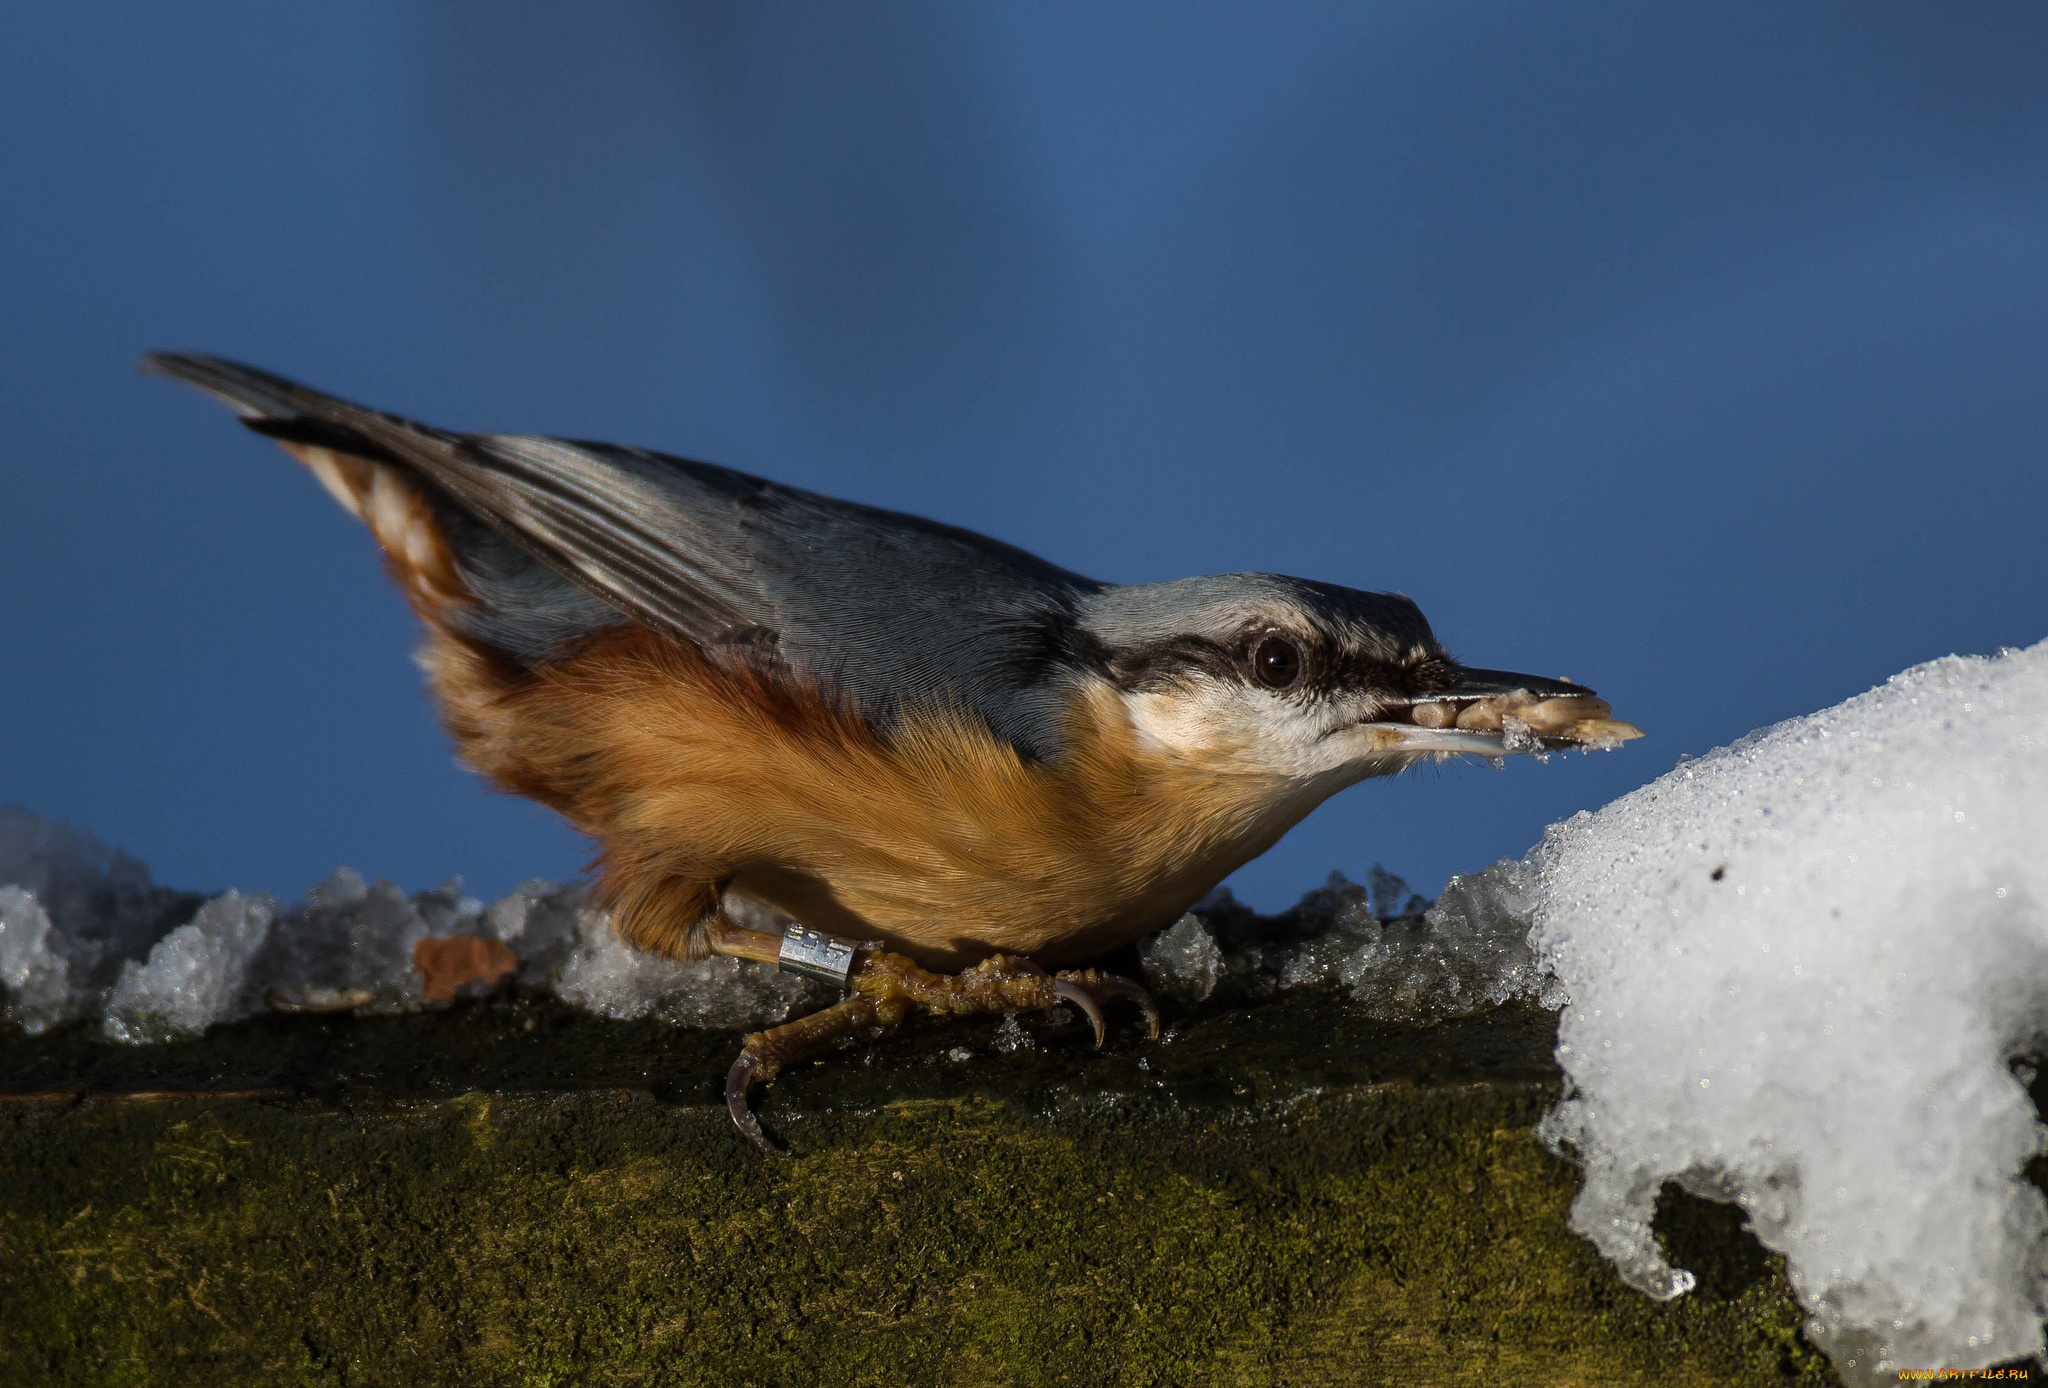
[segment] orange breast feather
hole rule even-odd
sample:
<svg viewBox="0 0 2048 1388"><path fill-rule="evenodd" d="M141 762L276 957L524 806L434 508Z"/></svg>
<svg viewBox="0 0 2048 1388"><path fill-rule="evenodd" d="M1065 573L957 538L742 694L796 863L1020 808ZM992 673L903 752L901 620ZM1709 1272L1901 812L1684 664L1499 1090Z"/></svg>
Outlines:
<svg viewBox="0 0 2048 1388"><path fill-rule="evenodd" d="M1142 753L1112 689L1088 689L1072 711L1068 754L1058 763L1030 762L970 719L935 710L881 735L850 710L756 668L721 663L641 627L605 632L576 654L484 695L470 683L500 673L456 650L431 662L468 759L505 786L554 806L602 845L600 890L630 942L662 953L688 954L690 930L728 886L831 933L886 942L932 967L965 965L995 950L1025 953L1051 964L1101 953L1167 923L1235 866L1267 847L1298 815L1274 824L1269 785Z"/></svg>

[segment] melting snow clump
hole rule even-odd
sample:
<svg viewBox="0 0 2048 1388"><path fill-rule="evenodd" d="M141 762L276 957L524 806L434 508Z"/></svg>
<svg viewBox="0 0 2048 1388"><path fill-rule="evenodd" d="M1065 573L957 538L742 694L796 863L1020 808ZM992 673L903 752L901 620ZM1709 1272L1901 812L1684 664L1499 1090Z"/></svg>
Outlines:
<svg viewBox="0 0 2048 1388"><path fill-rule="evenodd" d="M71 1017L77 1009L76 996L69 983L69 960L56 951L51 920L34 894L12 885L0 888L0 985L6 986L5 1009L7 1019L18 1023L30 1034L37 1034Z"/></svg>
<svg viewBox="0 0 2048 1388"><path fill-rule="evenodd" d="M428 1007L413 948L421 940L464 934L504 942L519 960L518 981L602 1015L623 1019L657 1017L680 1024L718 1028L767 1026L831 1002L835 995L817 982L730 958L683 964L633 952L618 942L604 913L584 906L584 887L533 879L492 904L462 894L456 880L412 895L343 867L290 907L270 896L227 891L211 898L154 886L145 865L82 832L15 808L0 808L0 1020L34 1035L67 1022L96 1018L102 1038L132 1044L171 1042L265 1010L399 1012ZM734 900L727 907L739 923L779 934L785 921L770 910Z"/></svg>
<svg viewBox="0 0 2048 1388"><path fill-rule="evenodd" d="M1649 1227L1663 1182L1741 1206L1762 1244L1783 1253L1813 1334L1849 1381L1890 1382L1897 1370L1978 1367L2041 1352L2048 1207L2022 1171L2047 1137L2012 1062L2048 1040L2048 642L2022 652L1931 661L1838 706L1775 726L1693 761L1601 810L1557 825L1512 877L1536 924L1533 941L1571 999L1559 1032L1568 1093L1541 1131L1585 1166L1572 1221L1640 1289L1660 1298L1685 1292L1693 1279L1667 1264Z"/></svg>
<svg viewBox="0 0 2048 1388"><path fill-rule="evenodd" d="M0 806L0 986L0 1019L34 1034L79 1017L98 1014L123 962L141 955L174 924L190 918L202 898L152 885L144 863L105 846L89 833L51 822L17 807Z"/></svg>
<svg viewBox="0 0 2048 1388"><path fill-rule="evenodd" d="M686 964L630 950L600 919L595 928L583 933L559 971L555 991L566 1001L610 1018L629 1019L654 1016L671 1022L707 1028L732 1028L770 1025L837 1000L838 992L819 982L740 959L719 956ZM735 899L726 903L729 916L746 928L781 933L785 919L761 907Z"/></svg>
<svg viewBox="0 0 2048 1388"><path fill-rule="evenodd" d="M238 1005L251 962L270 932L275 913L274 903L263 897L249 898L231 890L204 904L191 922L173 929L150 949L145 963L126 962L107 1002L101 1029L108 1040L136 1043L169 1040L201 1034L212 1022L241 1012Z"/></svg>
<svg viewBox="0 0 2048 1388"><path fill-rule="evenodd" d="M1139 947L1147 983L1160 995L1185 1003L1251 1001L1304 985L1334 981L1368 1014L1387 1021L1420 1022L1467 1015L1516 999L1556 1006L1563 1001L1555 980L1542 971L1528 941L1527 903L1513 882L1509 865L1499 865L1475 876L1454 878L1434 905L1412 892L1400 878L1376 866L1363 886L1336 875L1286 913L1261 917L1220 891Z"/></svg>

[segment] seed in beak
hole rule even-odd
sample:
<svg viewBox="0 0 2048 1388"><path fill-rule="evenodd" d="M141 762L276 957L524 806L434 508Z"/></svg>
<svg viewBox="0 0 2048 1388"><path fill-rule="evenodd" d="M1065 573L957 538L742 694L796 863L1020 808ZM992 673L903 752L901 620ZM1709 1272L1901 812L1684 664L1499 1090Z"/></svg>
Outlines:
<svg viewBox="0 0 2048 1388"><path fill-rule="evenodd" d="M1502 711L1494 700L1479 700L1467 706L1457 715L1456 726L1463 730L1483 732L1499 732L1502 728Z"/></svg>
<svg viewBox="0 0 2048 1388"><path fill-rule="evenodd" d="M1446 701L1435 701L1412 706L1411 721L1416 725L1424 728L1437 729L1449 726L1456 717L1456 706Z"/></svg>
<svg viewBox="0 0 2048 1388"><path fill-rule="evenodd" d="M1611 706L1603 700L1588 696L1567 696L1547 699L1514 711L1514 716L1526 723L1534 734L1543 737L1558 737L1567 735L1576 724L1587 721L1608 719L1612 711Z"/></svg>

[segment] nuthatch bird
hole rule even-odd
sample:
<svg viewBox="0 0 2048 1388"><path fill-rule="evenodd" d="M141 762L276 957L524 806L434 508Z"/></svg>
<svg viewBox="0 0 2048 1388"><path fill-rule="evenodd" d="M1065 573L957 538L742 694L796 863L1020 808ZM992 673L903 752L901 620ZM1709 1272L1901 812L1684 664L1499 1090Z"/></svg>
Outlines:
<svg viewBox="0 0 2048 1388"><path fill-rule="evenodd" d="M1165 926L1339 789L1427 758L1614 743L1639 734L1581 685L1459 665L1408 598L1258 572L1125 586L1093 581L982 535L646 450L538 436L454 433L347 403L265 372L207 356L159 353L145 367L212 393L298 458L374 535L427 636L419 657L464 760L501 787L547 804L599 845L595 894L629 945L673 958L735 955L830 979L848 994L833 1007L747 1038L726 1084L733 1119L755 1144L775 1152L748 1106L748 1088L833 1038L899 1022L913 1006L956 1015L1077 1005L1103 1039L1102 1002L1123 996L1159 1020L1142 988L1080 964ZM782 936L739 928L720 907L726 893L768 904L799 923Z"/></svg>

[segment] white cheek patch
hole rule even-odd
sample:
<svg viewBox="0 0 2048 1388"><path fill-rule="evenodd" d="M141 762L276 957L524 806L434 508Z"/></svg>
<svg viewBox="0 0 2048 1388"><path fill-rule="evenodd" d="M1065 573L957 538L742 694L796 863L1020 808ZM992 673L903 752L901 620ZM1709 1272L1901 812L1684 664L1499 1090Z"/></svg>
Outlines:
<svg viewBox="0 0 2048 1388"><path fill-rule="evenodd" d="M1247 773L1292 778L1319 776L1331 769L1330 748L1324 745L1321 728L1310 714L1260 691L1203 681L1190 687L1121 695L1126 713L1142 743L1180 757Z"/></svg>
<svg viewBox="0 0 2048 1388"><path fill-rule="evenodd" d="M1185 756L1210 755L1228 751L1230 741L1215 702L1188 691L1164 692L1125 693L1121 697L1127 715L1140 740L1149 747Z"/></svg>

